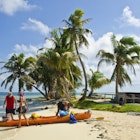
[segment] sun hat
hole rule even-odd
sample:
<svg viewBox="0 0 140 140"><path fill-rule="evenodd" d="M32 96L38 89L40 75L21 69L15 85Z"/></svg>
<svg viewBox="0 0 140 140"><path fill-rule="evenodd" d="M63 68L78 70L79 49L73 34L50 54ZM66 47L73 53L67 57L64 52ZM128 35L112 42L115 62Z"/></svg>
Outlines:
<svg viewBox="0 0 140 140"><path fill-rule="evenodd" d="M19 92L18 96L19 95L20 96L24 96L24 93L23 92Z"/></svg>

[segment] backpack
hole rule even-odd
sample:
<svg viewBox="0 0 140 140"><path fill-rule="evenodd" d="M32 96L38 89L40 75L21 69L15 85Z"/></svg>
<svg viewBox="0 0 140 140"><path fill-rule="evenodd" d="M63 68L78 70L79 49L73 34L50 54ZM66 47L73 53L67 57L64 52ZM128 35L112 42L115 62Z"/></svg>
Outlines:
<svg viewBox="0 0 140 140"><path fill-rule="evenodd" d="M77 121L74 115L71 113L70 116L70 123L72 124L77 122Z"/></svg>

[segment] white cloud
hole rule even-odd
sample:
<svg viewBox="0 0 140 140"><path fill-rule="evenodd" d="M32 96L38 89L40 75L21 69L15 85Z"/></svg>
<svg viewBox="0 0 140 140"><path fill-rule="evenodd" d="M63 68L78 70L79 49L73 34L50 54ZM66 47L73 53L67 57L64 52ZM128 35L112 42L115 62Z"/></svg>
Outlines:
<svg viewBox="0 0 140 140"><path fill-rule="evenodd" d="M97 64L99 60L98 59L96 56L99 50L104 49L105 51L112 52L112 47L111 47L112 45L110 39L110 38L113 33L109 32L105 34L97 40L95 41L93 37L92 36L88 36L88 39L87 37L89 44L88 48L84 47L81 49L81 53L85 55L87 57L85 58L81 58L83 59L85 64L86 64L86 68L88 72L90 68L94 71L98 70L97 69ZM112 69L111 66L107 65L109 66L103 65L103 67L102 65L103 69L100 70L104 73L106 73L104 74L108 77L110 77L110 73ZM107 68L104 68L105 66ZM109 72L109 76L108 74Z"/></svg>
<svg viewBox="0 0 140 140"><path fill-rule="evenodd" d="M54 46L54 45L51 41L47 40L44 41L46 42L42 45L44 49L45 48L53 48Z"/></svg>
<svg viewBox="0 0 140 140"><path fill-rule="evenodd" d="M39 46L35 46L31 45L28 46L23 44L19 45L21 44L16 44L14 48L14 51L16 54L23 53L27 56L25 57L34 56L37 54L37 50L39 49ZM11 55L12 55L12 54L11 53Z"/></svg>
<svg viewBox="0 0 140 140"><path fill-rule="evenodd" d="M30 18L29 17L28 22L24 23L23 24L21 28L21 29L26 30L31 30L36 31L42 34L42 35L46 35L45 36L49 34L50 30L48 26L43 23L42 22L35 19Z"/></svg>
<svg viewBox="0 0 140 140"><path fill-rule="evenodd" d="M136 34L132 34L128 36L130 36L133 37L138 44L140 44L140 36L134 35Z"/></svg>
<svg viewBox="0 0 140 140"><path fill-rule="evenodd" d="M123 13L121 19L124 23L130 25L131 26L140 27L140 19L139 19L134 16L132 11L131 11L129 6L128 6L124 8Z"/></svg>
<svg viewBox="0 0 140 140"><path fill-rule="evenodd" d="M34 56L38 53L41 53L37 51L41 48L52 48L53 44L48 40L44 40L46 41L42 44L36 45L30 45L20 44L16 44L14 47L14 53L18 54L23 53L27 56L25 57ZM10 54L9 57L10 57L14 54Z"/></svg>
<svg viewBox="0 0 140 140"><path fill-rule="evenodd" d="M109 32L105 34L101 37L97 39L99 40L95 40L93 36L89 36L88 38L89 44L88 48L84 47L79 51L87 57L85 58L83 57L82 59L84 62L86 68L86 72L89 74L91 74L90 69L93 69L91 70L96 71L97 69L97 64L99 61L96 57L98 51L102 49L106 51L110 52L114 51L112 49L112 44L110 38L113 33L111 32ZM132 86L128 84L121 89L119 90L122 91L137 91L138 89L138 83L140 83L140 81L137 77L139 77L140 75L140 68L139 66L135 66L136 74L136 76L130 71L128 70L129 75L132 81L132 83L134 87L132 89ZM100 66L100 70L106 77L110 78L112 74L114 68L113 65L111 65L103 64L101 68ZM113 82L109 85L107 85L103 87L99 90L96 91L109 92L115 92L115 83ZM140 42L140 37L136 35L127 35L133 37L134 37L135 40ZM125 35L119 34L117 34L115 35L117 40L119 40ZM109 89L111 90L108 90Z"/></svg>
<svg viewBox="0 0 140 140"><path fill-rule="evenodd" d="M103 49L106 51L112 52L112 46L110 38L113 33L111 32L109 32L105 34L97 40L96 41L92 35L88 36L89 45L88 48L84 47L79 51L87 57L82 57L82 59L84 62L86 68L86 72L89 74L91 74L90 69L91 69L94 71L98 70L97 69L97 64L99 60L96 57L97 52L101 49ZM14 48L14 53L18 54L22 52L27 56L25 57L34 56L37 54L38 49L43 47L46 48L50 48L54 45L48 40L46 40L43 44L35 45L37 46L32 45L16 44ZM138 91L138 85L140 82L139 78L136 78L140 76L140 67L138 66L135 67L136 72L136 76L129 71L129 74L132 80L133 86L133 87L128 84L121 89L120 91ZM106 77L110 78L111 75L113 71L113 65L111 65L103 64L100 70ZM96 91L99 92L115 92L115 85L113 81L110 85L107 85ZM117 34L116 33L116 38L117 40L124 36L125 35ZM139 37L135 35L130 35L132 36L136 39L139 40Z"/></svg>
<svg viewBox="0 0 140 140"><path fill-rule="evenodd" d="M0 0L0 12L2 12L8 15L14 15L14 13L16 13L17 11L28 10L32 10L30 9L37 7L34 5L30 5L27 0Z"/></svg>

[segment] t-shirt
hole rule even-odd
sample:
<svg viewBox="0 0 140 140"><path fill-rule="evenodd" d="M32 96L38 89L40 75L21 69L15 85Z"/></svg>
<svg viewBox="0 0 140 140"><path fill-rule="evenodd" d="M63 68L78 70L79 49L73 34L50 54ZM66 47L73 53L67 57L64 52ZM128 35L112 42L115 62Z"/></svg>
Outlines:
<svg viewBox="0 0 140 140"><path fill-rule="evenodd" d="M10 96L6 96L6 109L13 109L14 107L14 96L8 97Z"/></svg>

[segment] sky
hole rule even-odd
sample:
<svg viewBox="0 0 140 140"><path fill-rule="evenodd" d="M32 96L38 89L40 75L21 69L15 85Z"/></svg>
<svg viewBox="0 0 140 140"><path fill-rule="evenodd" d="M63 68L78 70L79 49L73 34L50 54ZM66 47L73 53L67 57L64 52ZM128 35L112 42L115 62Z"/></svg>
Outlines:
<svg viewBox="0 0 140 140"><path fill-rule="evenodd" d="M38 49L44 47L49 48L51 47L50 42L44 39L49 36L50 31L56 28L65 26L65 23L61 21L64 19L68 20L69 16L74 13L75 9L80 9L84 11L84 15L83 19L91 18L90 22L84 26L91 30L92 34L87 37L89 44L88 48L84 47L79 51L85 55L83 59L86 69L87 73L91 74L90 69L96 72L98 60L96 57L97 52L101 49L111 52L112 50L112 45L110 41L111 34L114 34L118 40L122 38L120 37L127 36L134 37L135 41L140 45L140 12L139 8L140 2L139 0L0 0L0 61L7 61L12 54L24 53L27 57L36 55ZM140 66L135 66L136 74L135 76L129 69L128 72L132 80L132 85L127 84L119 91L126 92L140 92ZM106 77L110 78L113 70L113 66L104 64L100 70ZM100 89L96 92L115 92L115 86L113 82L109 85L104 86ZM5 79L5 74L0 77L0 83ZM9 90L2 87L0 87L0 91L4 91ZM18 91L16 85L14 87L14 91ZM2 67L1 63L0 67ZM2 72L1 68L0 72Z"/></svg>

